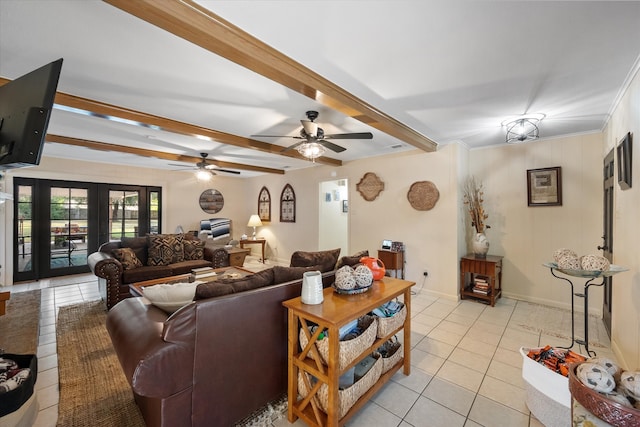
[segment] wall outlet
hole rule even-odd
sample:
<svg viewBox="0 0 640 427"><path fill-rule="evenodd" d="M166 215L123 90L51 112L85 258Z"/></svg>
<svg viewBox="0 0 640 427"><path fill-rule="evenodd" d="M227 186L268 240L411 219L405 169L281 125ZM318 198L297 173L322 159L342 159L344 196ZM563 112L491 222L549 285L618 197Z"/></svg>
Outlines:
<svg viewBox="0 0 640 427"><path fill-rule="evenodd" d="M424 270L426 271L423 271L423 276L426 277L428 276L428 271Z"/></svg>

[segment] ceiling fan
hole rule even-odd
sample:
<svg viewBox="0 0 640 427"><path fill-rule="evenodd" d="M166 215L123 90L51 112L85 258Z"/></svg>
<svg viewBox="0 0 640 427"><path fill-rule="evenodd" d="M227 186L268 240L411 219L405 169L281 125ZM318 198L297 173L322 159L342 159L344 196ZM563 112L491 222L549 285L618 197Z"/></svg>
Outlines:
<svg viewBox="0 0 640 427"><path fill-rule="evenodd" d="M306 144L309 145L314 143L338 153L345 151L347 149L327 140L330 139L372 139L373 135L369 132L333 134L329 135L324 133L324 130L317 125L314 121L320 114L316 111L306 111L307 120L300 120L303 127L300 131L300 136L280 135L252 135L252 137L287 137L296 139L300 139L300 141L281 150L281 152L296 148L305 156L310 157L302 152L300 147ZM319 157L317 154L314 158Z"/></svg>
<svg viewBox="0 0 640 427"><path fill-rule="evenodd" d="M214 165L207 162L208 153L200 153L201 161L197 162L194 169L198 171L198 173L202 172L205 173L209 172L212 177L218 174L215 172L221 172L235 174L240 174L239 171L218 168ZM172 164L168 164L174 166L182 166L184 165Z"/></svg>

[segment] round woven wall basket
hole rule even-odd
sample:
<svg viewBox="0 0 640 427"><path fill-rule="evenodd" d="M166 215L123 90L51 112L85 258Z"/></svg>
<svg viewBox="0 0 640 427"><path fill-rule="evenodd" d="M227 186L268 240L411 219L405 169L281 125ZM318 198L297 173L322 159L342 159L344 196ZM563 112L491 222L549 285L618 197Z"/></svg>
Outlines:
<svg viewBox="0 0 640 427"><path fill-rule="evenodd" d="M435 184L429 181L420 181L412 184L408 192L407 197L409 202L414 209L422 211L427 211L433 209L439 198L439 192Z"/></svg>

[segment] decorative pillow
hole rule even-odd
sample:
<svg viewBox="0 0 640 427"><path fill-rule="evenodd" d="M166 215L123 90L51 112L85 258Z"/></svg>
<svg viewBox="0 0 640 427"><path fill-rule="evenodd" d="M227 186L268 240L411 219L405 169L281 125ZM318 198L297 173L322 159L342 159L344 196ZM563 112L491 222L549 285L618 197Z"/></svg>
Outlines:
<svg viewBox="0 0 640 427"><path fill-rule="evenodd" d="M204 248L206 242L199 240L184 240L183 243L184 256L184 260L200 260L204 259Z"/></svg>
<svg viewBox="0 0 640 427"><path fill-rule="evenodd" d="M171 264L184 261L184 249L183 244L184 236L181 234L174 234L162 235L149 235L148 238L149 242L148 257L148 265L154 266Z"/></svg>
<svg viewBox="0 0 640 427"><path fill-rule="evenodd" d="M234 289L232 285L227 283L220 283L217 281L210 281L201 284L198 286L196 288L194 300L198 300L211 298L230 294L234 294Z"/></svg>
<svg viewBox="0 0 640 427"><path fill-rule="evenodd" d="M159 284L143 288L143 295L155 306L170 314L194 300L196 289L198 285L205 282L199 281L188 283Z"/></svg>
<svg viewBox="0 0 640 427"><path fill-rule="evenodd" d="M251 275L236 279L222 279L218 281L220 282L231 285L235 293L241 292L271 285L274 283L274 277L273 268L269 268Z"/></svg>
<svg viewBox="0 0 640 427"><path fill-rule="evenodd" d="M146 236L142 237L123 237L121 241L120 247L125 248L125 247L133 249L137 257L143 265L147 265L148 259L148 240Z"/></svg>
<svg viewBox="0 0 640 427"><path fill-rule="evenodd" d="M311 252L297 251L292 254L290 266L293 267L299 267L320 266L320 271L323 272L331 271L335 268L340 252L340 248L331 250Z"/></svg>
<svg viewBox="0 0 640 427"><path fill-rule="evenodd" d="M121 248L119 249L114 249L112 253L117 260L122 264L124 270L128 270L144 266L136 255L135 251L131 248Z"/></svg>
<svg viewBox="0 0 640 427"><path fill-rule="evenodd" d="M369 256L369 250L363 250L351 256L345 256L340 258L336 266L336 270L337 270L346 265L350 266L355 268L356 265L360 263L360 258Z"/></svg>

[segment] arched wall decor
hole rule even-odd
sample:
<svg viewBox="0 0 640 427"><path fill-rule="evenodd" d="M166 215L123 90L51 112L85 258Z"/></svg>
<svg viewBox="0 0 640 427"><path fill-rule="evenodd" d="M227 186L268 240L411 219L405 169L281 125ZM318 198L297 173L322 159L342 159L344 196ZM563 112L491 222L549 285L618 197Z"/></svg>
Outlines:
<svg viewBox="0 0 640 427"><path fill-rule="evenodd" d="M269 190L264 186L263 186L259 193L258 202L258 214L262 222L271 222L271 198Z"/></svg>
<svg viewBox="0 0 640 427"><path fill-rule="evenodd" d="M293 189L290 184L286 184L281 194L280 201L280 222L295 222L295 214L296 210L295 199L295 193Z"/></svg>

